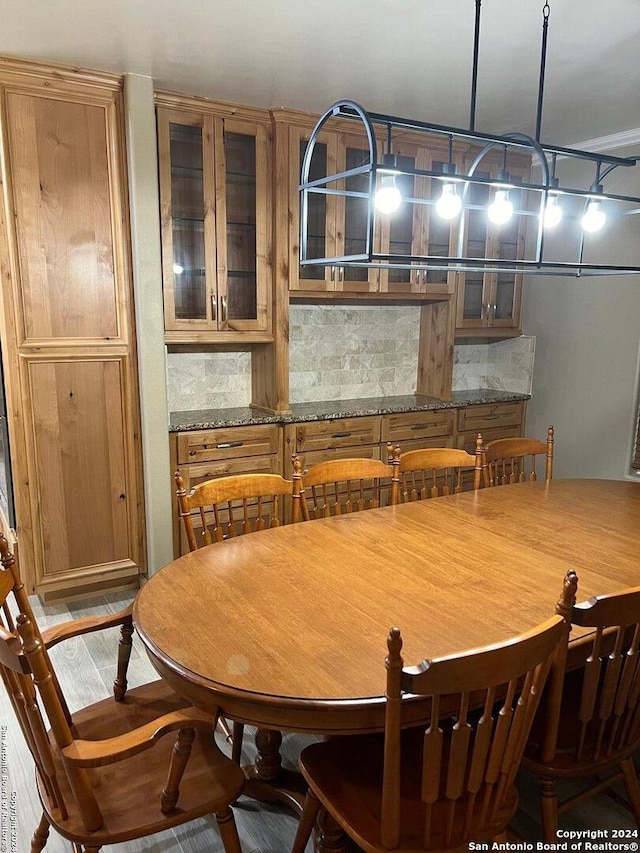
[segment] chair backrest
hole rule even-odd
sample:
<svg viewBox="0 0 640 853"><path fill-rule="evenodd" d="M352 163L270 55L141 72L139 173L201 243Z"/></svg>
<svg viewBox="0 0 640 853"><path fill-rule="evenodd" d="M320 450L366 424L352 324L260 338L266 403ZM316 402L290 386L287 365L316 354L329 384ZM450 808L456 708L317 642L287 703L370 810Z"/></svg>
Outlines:
<svg viewBox="0 0 640 853"><path fill-rule="evenodd" d="M383 504L383 494L388 492L390 504L395 501L394 493L392 486L393 468L381 461L368 458L351 458L326 461L312 466L303 473L300 457L293 455L293 521L323 518L379 507Z"/></svg>
<svg viewBox="0 0 640 853"><path fill-rule="evenodd" d="M561 616L556 615L538 627L505 642L447 657L424 661L417 666L404 668L401 650L402 642L399 629L392 628L388 640L386 704L381 840L384 846L391 849L397 846L403 821L402 788L406 786L422 800L424 813L423 832L424 849L460 847L471 840L504 830L516 806L515 778L551 661L566 636L566 625ZM429 697L428 720L420 747L409 755L401 752L402 693ZM414 764L412 772L402 761Z"/></svg>
<svg viewBox="0 0 640 853"><path fill-rule="evenodd" d="M470 455L464 449L448 448L430 448L418 449L400 453L400 447L388 444L387 448L391 464L395 466L398 495L397 502L406 502L431 498L463 492L463 474L473 471L473 490L481 488L483 461L482 437L478 433L475 456Z"/></svg>
<svg viewBox="0 0 640 853"><path fill-rule="evenodd" d="M554 428L549 425L546 443L530 438L513 438L499 439L487 444L484 450L485 469L483 477L485 486L496 486L537 480L536 467L536 456L545 455L545 481L552 480L553 468Z"/></svg>
<svg viewBox="0 0 640 853"><path fill-rule="evenodd" d="M24 737L51 802L57 807L63 820L67 817L68 811L57 776L53 750L70 745L74 739L70 723L70 715L31 608L21 583L18 568L5 537L0 533L0 604L2 608L0 618L0 674ZM68 768L67 777L87 829L92 830L100 827L103 820L86 771ZM53 744L49 739L37 696L37 692L46 712L54 737ZM14 593L15 603L20 610L16 617L7 599L10 593Z"/></svg>
<svg viewBox="0 0 640 853"><path fill-rule="evenodd" d="M197 485L188 493L180 473L176 471L175 478L180 516L183 521L190 551L198 550L199 544L206 545L225 539L279 525L284 509L282 497L292 494L293 483L276 474L254 474L236 475L208 480Z"/></svg>
<svg viewBox="0 0 640 853"><path fill-rule="evenodd" d="M572 607L569 615L572 625L595 630L589 639L584 654L586 661L582 669L569 673L570 682L565 681L564 695L558 692L556 706L548 711L550 719L558 723L561 716L565 722L570 715L573 722L567 727L561 724L562 731L560 744L556 738L552 741L545 739L543 760L552 758L558 746L562 748L563 762L573 762L578 765L595 764L605 759L615 760L631 753L640 745L640 586L620 593L596 597Z"/></svg>

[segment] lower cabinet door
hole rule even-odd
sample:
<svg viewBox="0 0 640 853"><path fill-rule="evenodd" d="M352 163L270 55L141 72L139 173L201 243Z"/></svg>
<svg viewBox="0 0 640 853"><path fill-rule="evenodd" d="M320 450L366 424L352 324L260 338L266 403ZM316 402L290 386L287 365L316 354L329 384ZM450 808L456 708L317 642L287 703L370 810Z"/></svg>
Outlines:
<svg viewBox="0 0 640 853"><path fill-rule="evenodd" d="M43 592L67 585L73 577L85 584L137 575L141 556L139 512L141 505L136 469L138 463L131 438L133 431L128 420L125 359L119 358L31 360L27 367L31 398L31 432L26 435L32 456L32 514L39 523L34 528L34 556L38 589Z"/></svg>

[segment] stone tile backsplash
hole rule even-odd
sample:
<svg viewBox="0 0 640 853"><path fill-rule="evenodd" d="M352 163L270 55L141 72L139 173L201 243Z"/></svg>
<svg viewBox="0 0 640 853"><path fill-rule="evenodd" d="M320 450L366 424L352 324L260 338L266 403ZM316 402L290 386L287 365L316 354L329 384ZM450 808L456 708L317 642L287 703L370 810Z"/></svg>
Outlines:
<svg viewBox="0 0 640 853"><path fill-rule="evenodd" d="M292 403L411 394L415 392L420 310L418 306L310 306L292 305L290 311L290 399ZM167 357L169 411L184 411L247 406L250 401L250 352L208 352L204 353L169 353ZM530 393L535 342L535 338L523 336L484 344L459 344L454 348L453 390L484 388Z"/></svg>

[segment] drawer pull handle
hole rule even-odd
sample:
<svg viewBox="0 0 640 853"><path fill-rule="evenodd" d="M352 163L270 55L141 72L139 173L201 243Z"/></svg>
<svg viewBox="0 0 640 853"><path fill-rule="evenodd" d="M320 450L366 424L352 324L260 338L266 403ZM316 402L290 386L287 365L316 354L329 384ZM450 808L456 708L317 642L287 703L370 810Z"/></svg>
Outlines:
<svg viewBox="0 0 640 853"><path fill-rule="evenodd" d="M353 434L350 432L338 432L340 433L336 433L331 436L333 438L338 438L349 437Z"/></svg>
<svg viewBox="0 0 640 853"><path fill-rule="evenodd" d="M415 431L437 426L437 423L430 423L425 422L417 424L416 424L411 427L411 430Z"/></svg>
<svg viewBox="0 0 640 853"><path fill-rule="evenodd" d="M493 420L500 419L505 416L498 414L494 414L490 415L486 415L484 419L487 420Z"/></svg>
<svg viewBox="0 0 640 853"><path fill-rule="evenodd" d="M234 442L220 443L216 445L216 449L226 449L238 447L242 446L244 442L240 441L236 441Z"/></svg>

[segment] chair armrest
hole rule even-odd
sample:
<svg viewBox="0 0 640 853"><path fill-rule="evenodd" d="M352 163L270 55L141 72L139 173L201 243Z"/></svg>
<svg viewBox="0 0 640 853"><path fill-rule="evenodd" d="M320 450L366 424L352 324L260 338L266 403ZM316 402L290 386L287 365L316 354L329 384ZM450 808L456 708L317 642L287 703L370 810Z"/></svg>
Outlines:
<svg viewBox="0 0 640 853"><path fill-rule="evenodd" d="M157 740L169 732L186 728L204 728L213 735L216 719L193 707L189 707L176 712L172 712L132 731L118 736L97 741L77 740L61 750L64 761L71 766L79 768L99 767L115 763L133 756L153 747Z"/></svg>
<svg viewBox="0 0 640 853"><path fill-rule="evenodd" d="M108 614L104 616L85 617L55 625L43 631L42 636L45 647L49 649L64 640L123 624L131 623L132 617L133 602L124 609L114 614Z"/></svg>

